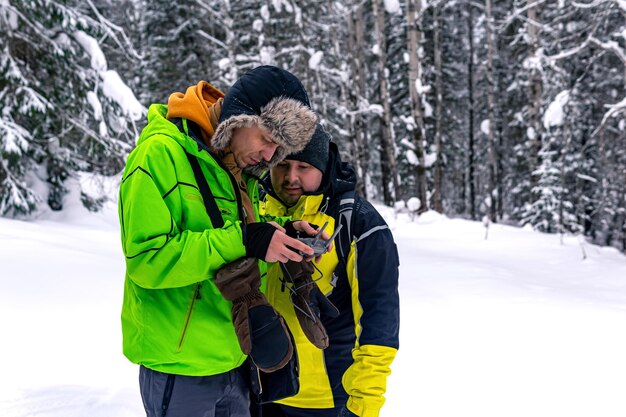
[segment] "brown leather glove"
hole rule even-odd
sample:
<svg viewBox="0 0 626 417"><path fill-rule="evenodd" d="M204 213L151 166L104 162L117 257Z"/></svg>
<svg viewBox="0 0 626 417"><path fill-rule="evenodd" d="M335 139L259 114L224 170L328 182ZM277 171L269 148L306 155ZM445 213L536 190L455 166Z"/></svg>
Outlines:
<svg viewBox="0 0 626 417"><path fill-rule="evenodd" d="M338 316L339 312L335 306L326 298L312 278L314 268L311 262L304 261L298 262L289 261L285 264L282 264L285 282L292 284L291 289L291 299L297 318L304 333L311 343L320 349L325 349L329 344L329 339L326 331L320 319L321 312L333 318Z"/></svg>
<svg viewBox="0 0 626 417"><path fill-rule="evenodd" d="M220 292L227 300L232 301L232 319L236 334L243 352L249 355L258 368L265 372L272 372L281 368L290 360L293 353L293 346L291 342L291 337L283 318L269 303L264 295L260 292L261 278L256 258L242 258L226 265L217 272L214 282Z"/></svg>

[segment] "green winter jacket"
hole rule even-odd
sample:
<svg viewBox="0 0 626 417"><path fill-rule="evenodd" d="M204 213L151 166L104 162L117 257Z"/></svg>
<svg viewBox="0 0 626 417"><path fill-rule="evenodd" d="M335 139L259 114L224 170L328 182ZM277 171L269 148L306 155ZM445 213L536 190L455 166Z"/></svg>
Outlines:
<svg viewBox="0 0 626 417"><path fill-rule="evenodd" d="M212 375L226 372L242 364L246 357L240 349L231 320L231 303L223 298L213 282L214 275L222 266L246 255L242 240L240 205L235 190L235 179L222 164L192 138L180 132L176 125L166 119L167 105L151 105L148 114L148 124L142 132L136 147L129 156L120 186L119 201L122 246L126 262L125 288L122 313L123 353L133 362L161 372L193 376ZM185 151L197 157L225 222L223 228L213 229ZM258 193L255 179L244 175L258 222ZM263 276L266 265L260 261Z"/></svg>

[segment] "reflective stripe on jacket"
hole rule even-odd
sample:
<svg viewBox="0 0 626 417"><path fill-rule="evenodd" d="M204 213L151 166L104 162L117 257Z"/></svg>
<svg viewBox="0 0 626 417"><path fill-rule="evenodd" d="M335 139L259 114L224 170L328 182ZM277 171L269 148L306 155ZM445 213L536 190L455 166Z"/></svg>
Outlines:
<svg viewBox="0 0 626 417"><path fill-rule="evenodd" d="M322 292L327 295L340 311L340 316L334 319L322 316L322 321L329 335L330 346L322 351L309 342L302 331L289 298L289 291L281 283L282 272L277 264L268 269L267 294L269 300L285 318L295 338L300 364L300 392L295 396L279 402L283 404L301 408L330 408L347 404L350 410L363 417L376 417L383 403L387 377L398 347L399 315L398 278L398 260L396 247L392 235L381 217L369 203L357 197L360 209L355 218L353 232L354 236L345 267L340 265L336 244L332 251L323 256L313 277ZM335 228L336 201L325 202L323 194L302 196L296 205L288 209L269 193L261 210L268 214L278 216L291 215L294 220L305 220L320 226L328 221L327 232L332 233ZM320 212L328 206L327 214Z"/></svg>
<svg viewBox="0 0 626 417"><path fill-rule="evenodd" d="M245 255L240 226L240 207L230 173L206 150L165 118L167 107L163 105L151 105L148 114L148 124L142 132L136 147L129 156L120 186L119 205L122 245L126 261L125 288L122 312L123 352L133 362L161 372L195 376L210 375L226 372L242 364L246 357L240 349L231 320L231 303L223 298L211 280L220 267ZM225 224L217 230L212 227L185 151L197 158L217 203ZM255 180L248 178L248 188L253 207L258 208L258 194Z"/></svg>

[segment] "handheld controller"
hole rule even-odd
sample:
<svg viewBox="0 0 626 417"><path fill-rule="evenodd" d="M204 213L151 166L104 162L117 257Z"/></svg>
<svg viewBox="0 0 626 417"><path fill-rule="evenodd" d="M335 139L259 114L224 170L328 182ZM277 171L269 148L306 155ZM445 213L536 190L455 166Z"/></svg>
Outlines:
<svg viewBox="0 0 626 417"><path fill-rule="evenodd" d="M297 251L302 255L308 257L316 257L321 255L325 253L330 245L338 234L342 227L340 223L334 232L328 240L321 239L321 234L324 230L328 224L328 222L326 222L317 233L316 235L311 237L297 238L297 240L301 241L314 250L314 254L310 255L302 252L303 251Z"/></svg>

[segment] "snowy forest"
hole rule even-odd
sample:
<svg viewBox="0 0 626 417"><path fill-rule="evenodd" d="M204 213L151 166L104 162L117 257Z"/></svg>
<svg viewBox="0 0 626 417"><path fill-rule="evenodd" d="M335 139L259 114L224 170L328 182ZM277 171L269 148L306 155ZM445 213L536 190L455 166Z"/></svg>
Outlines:
<svg viewBox="0 0 626 417"><path fill-rule="evenodd" d="M146 109L152 102L166 102L169 94L205 79L225 92L246 71L264 63L280 66L294 72L305 84L315 110L345 157L356 167L360 177L359 190L365 197L399 208L407 206L417 214L433 209L448 216L533 227L544 232L583 235L593 242L626 251L626 0L177 0L0 0L0 216L27 218L43 207L62 211L71 181L85 185L80 198L94 212L115 194L95 188L101 178L118 177L144 123Z"/></svg>

